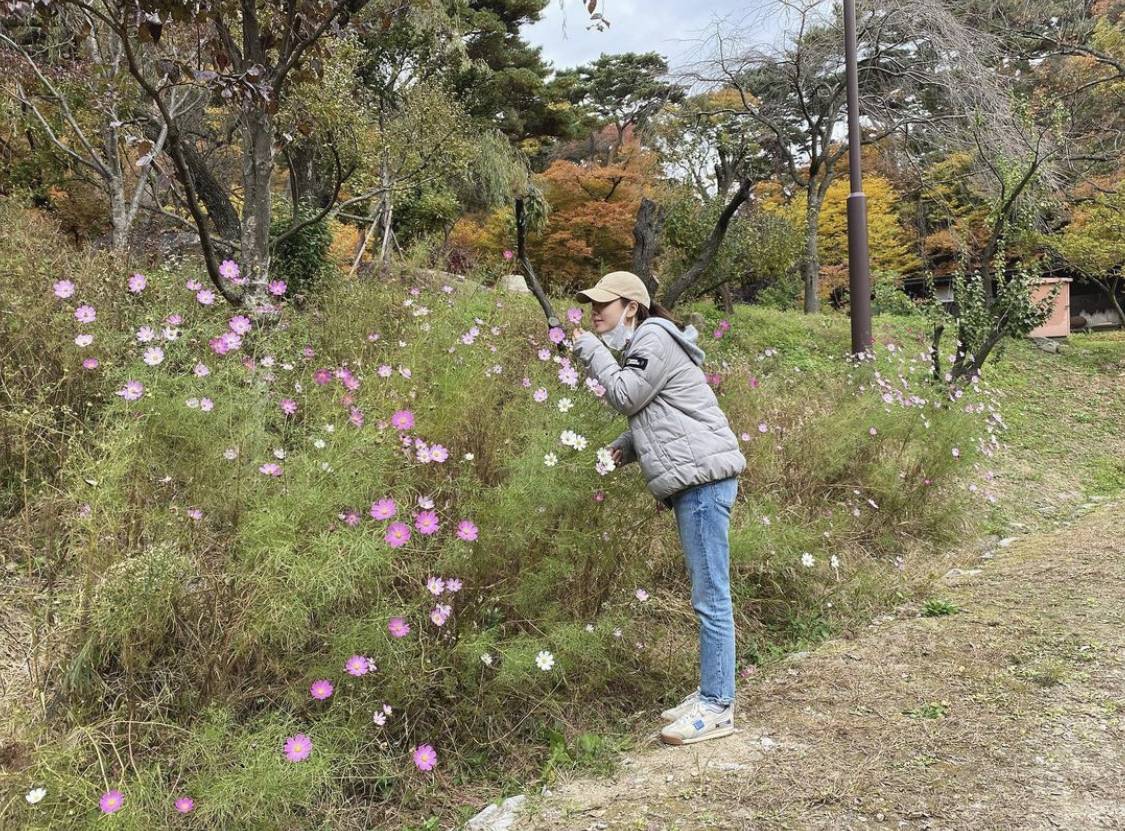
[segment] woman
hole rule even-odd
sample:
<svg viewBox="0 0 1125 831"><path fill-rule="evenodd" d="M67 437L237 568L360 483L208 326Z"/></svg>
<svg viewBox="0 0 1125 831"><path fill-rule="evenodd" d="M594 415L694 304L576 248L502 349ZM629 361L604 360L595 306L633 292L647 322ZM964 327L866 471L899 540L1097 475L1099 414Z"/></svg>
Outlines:
<svg viewBox="0 0 1125 831"><path fill-rule="evenodd" d="M661 716L669 723L661 731L662 741L680 746L733 733L735 640L729 574L729 521L737 490L738 476L747 466L736 439L701 368L704 358L694 327L683 328L660 306L652 303L645 284L631 272L611 272L594 287L578 294L579 301L592 304L593 333L577 328L572 333L573 353L606 390L605 399L629 419L629 428L609 446L618 466L637 460L651 494L674 511L692 585L692 603L699 620L700 684L697 690ZM609 349L621 352L620 364Z"/></svg>

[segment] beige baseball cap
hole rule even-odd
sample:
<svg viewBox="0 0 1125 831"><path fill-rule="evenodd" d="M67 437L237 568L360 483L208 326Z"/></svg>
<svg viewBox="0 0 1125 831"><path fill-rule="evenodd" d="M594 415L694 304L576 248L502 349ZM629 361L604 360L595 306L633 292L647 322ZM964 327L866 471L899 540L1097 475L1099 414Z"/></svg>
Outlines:
<svg viewBox="0 0 1125 831"><path fill-rule="evenodd" d="M580 292L576 295L579 301L605 303L621 298L637 301L641 305L648 309L651 302L649 291L640 277L631 272L625 271L616 271L605 274L594 287Z"/></svg>

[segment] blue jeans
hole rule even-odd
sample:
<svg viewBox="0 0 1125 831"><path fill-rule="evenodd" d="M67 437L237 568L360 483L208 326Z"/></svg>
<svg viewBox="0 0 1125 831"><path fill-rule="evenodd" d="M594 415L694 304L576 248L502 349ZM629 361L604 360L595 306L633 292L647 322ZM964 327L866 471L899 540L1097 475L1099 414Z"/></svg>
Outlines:
<svg viewBox="0 0 1125 831"><path fill-rule="evenodd" d="M699 621L700 698L706 702L723 705L733 702L735 691L735 635L730 587L729 546L728 532L731 512L737 494L738 478L734 477L685 489L671 497L687 567L692 583L692 604Z"/></svg>

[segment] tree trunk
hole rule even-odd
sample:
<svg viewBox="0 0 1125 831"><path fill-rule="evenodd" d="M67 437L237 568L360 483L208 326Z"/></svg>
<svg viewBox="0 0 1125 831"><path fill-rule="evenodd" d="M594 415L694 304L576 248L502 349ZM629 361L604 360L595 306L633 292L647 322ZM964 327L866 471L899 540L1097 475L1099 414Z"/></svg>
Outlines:
<svg viewBox="0 0 1125 831"><path fill-rule="evenodd" d="M659 250L659 237L664 219L664 209L647 197L642 199L637 215L633 232L635 243L633 251L633 272L641 278L653 297L657 291L657 283L652 272L653 262Z"/></svg>
<svg viewBox="0 0 1125 831"><path fill-rule="evenodd" d="M246 300L249 308L256 311L269 304L268 286L270 270L270 250L269 241L271 210L271 182L274 165L272 118L263 108L251 102L243 112L243 128L245 132L245 146L243 162L243 180L245 199L241 229L242 271L247 280L246 289Z"/></svg>
<svg viewBox="0 0 1125 831"><path fill-rule="evenodd" d="M303 143L289 150L290 165L290 174L293 179L291 186L295 203L299 201L319 209L325 209L332 200L334 192L334 183L330 176L326 176L326 171L314 148Z"/></svg>
<svg viewBox="0 0 1125 831"><path fill-rule="evenodd" d="M805 255L802 262L802 272L804 280L804 313L815 313L820 311L819 288L819 269L818 240L817 236L819 215L821 206L819 193L811 180L807 189L808 199L805 221L806 240L805 245Z"/></svg>

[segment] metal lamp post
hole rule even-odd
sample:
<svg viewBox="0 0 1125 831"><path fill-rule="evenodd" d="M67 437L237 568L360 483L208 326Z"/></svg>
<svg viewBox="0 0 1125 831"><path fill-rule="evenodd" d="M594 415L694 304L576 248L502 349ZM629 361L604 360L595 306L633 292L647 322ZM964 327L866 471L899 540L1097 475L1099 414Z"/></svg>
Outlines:
<svg viewBox="0 0 1125 831"><path fill-rule="evenodd" d="M850 192L847 202L849 285L851 320L851 350L854 355L867 350L871 343L871 292L866 205L866 198L862 188L861 163L861 137L859 119L859 103L855 0L844 0L845 54L847 85L847 109L849 154Z"/></svg>

